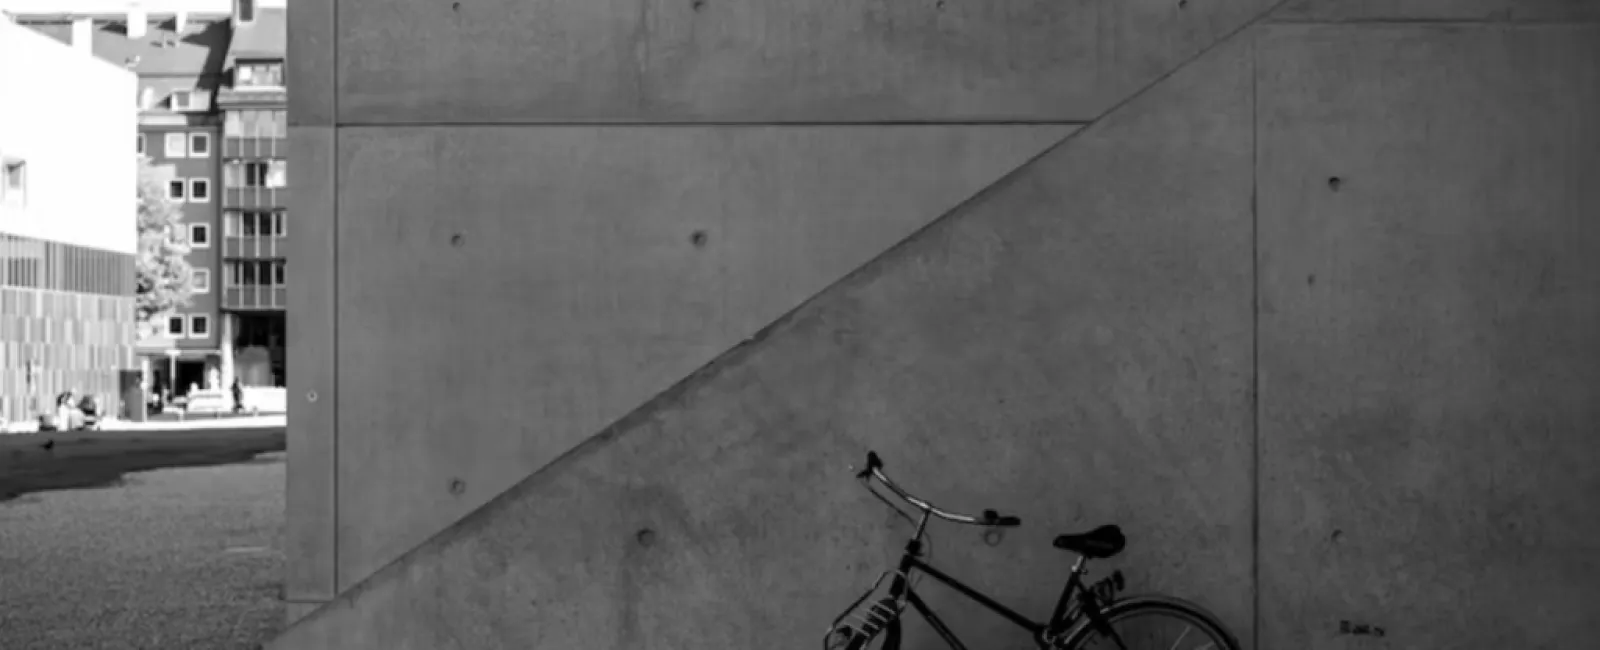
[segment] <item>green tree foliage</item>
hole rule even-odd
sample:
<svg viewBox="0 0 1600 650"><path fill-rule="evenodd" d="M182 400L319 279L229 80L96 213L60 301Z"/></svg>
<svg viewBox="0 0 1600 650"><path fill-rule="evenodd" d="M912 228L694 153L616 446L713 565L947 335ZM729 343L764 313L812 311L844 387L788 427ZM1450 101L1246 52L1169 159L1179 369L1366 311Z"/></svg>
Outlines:
<svg viewBox="0 0 1600 650"><path fill-rule="evenodd" d="M181 219L181 206L167 197L166 181L150 163L148 158L141 158L139 172L138 205L138 244L136 308L140 323L147 327L170 314L173 310L189 303L193 290L193 270L185 257L190 249Z"/></svg>

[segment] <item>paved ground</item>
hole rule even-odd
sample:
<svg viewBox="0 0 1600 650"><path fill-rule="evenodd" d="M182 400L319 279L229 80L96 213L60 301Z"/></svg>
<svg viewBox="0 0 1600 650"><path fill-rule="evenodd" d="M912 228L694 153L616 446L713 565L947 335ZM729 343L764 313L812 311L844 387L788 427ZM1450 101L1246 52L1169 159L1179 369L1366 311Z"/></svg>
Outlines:
<svg viewBox="0 0 1600 650"><path fill-rule="evenodd" d="M241 650L255 648L280 632L284 618L281 601L283 496L283 455L280 451L237 464L160 470L131 474L109 487L33 493L0 503L0 650Z"/></svg>
<svg viewBox="0 0 1600 650"><path fill-rule="evenodd" d="M142 422L128 420L108 419L101 423L100 430L129 430L174 429L190 430L212 428L233 428L267 426L285 426L286 414L255 414L243 415L221 414L192 414L181 417L176 414L160 414ZM38 433L38 420L25 420L0 423L0 436Z"/></svg>
<svg viewBox="0 0 1600 650"><path fill-rule="evenodd" d="M280 421L277 426L246 426L261 423L240 421L226 428L207 421L168 426L164 429L145 427L130 429L83 432L0 435L0 501L22 494L44 490L89 487L114 483L125 473L166 467L214 465L248 460L260 453L285 450L285 433Z"/></svg>

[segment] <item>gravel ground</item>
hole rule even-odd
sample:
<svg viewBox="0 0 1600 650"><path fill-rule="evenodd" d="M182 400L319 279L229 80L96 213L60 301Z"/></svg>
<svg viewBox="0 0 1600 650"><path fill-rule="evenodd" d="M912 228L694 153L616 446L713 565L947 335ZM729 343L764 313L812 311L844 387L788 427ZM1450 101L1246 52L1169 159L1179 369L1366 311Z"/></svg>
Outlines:
<svg viewBox="0 0 1600 650"><path fill-rule="evenodd" d="M0 503L0 650L244 650L256 648L280 633L285 619L281 599L284 453L268 453L246 463L160 470L130 474L109 487L34 493Z"/></svg>

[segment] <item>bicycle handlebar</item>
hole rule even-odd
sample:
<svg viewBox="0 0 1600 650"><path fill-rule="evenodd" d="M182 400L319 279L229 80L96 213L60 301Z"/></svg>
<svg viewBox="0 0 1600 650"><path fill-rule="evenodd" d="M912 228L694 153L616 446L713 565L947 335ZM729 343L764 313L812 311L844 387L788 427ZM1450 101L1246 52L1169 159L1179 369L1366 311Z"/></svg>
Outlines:
<svg viewBox="0 0 1600 650"><path fill-rule="evenodd" d="M925 512L941 519L955 523L999 527L1014 527L1022 525L1019 517L999 515L995 510L984 510L982 518L949 512L939 508L930 503L911 494L896 484L883 473L883 463L875 452L869 451L865 469L857 473L856 477L864 482L872 478L876 479L902 499Z"/></svg>

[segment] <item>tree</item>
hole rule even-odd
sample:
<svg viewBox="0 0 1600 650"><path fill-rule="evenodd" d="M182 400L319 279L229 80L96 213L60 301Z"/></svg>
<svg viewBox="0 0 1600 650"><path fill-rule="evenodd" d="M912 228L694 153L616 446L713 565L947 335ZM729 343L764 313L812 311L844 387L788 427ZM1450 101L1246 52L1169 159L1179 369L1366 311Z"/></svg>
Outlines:
<svg viewBox="0 0 1600 650"><path fill-rule="evenodd" d="M164 331L154 325L158 320L167 316L176 308L188 305L193 291L193 271L186 258L190 249L182 222L180 205L168 198L166 188L168 180L150 162L148 158L141 157L139 162L138 195L138 244L136 310L141 327Z"/></svg>

